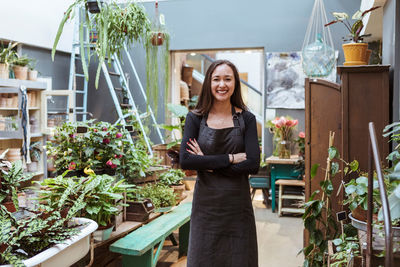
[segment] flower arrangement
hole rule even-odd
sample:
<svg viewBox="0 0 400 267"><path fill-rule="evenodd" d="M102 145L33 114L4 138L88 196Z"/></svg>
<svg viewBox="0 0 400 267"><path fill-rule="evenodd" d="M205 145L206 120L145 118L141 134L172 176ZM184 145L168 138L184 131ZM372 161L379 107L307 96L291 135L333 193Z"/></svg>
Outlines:
<svg viewBox="0 0 400 267"><path fill-rule="evenodd" d="M278 146L277 146L279 158L290 158L291 144L292 139L293 131L295 127L298 123L298 119L294 120L288 117L280 116L282 117L277 117L273 120L268 122L268 124L272 130L274 134L274 140L278 142Z"/></svg>
<svg viewBox="0 0 400 267"><path fill-rule="evenodd" d="M362 42L364 37L366 37L370 36L370 34L366 34L360 35L362 29L363 29L364 25L362 20L366 14L380 7L381 6L376 6L364 11L359 10L353 14L352 19L356 21L352 24L351 24L348 19L349 17L347 13L341 12L334 12L332 13L333 15L336 19L324 25L326 27L335 23L340 22L344 25L349 32L350 41L351 41L355 42L353 43ZM345 38L343 40L347 41Z"/></svg>

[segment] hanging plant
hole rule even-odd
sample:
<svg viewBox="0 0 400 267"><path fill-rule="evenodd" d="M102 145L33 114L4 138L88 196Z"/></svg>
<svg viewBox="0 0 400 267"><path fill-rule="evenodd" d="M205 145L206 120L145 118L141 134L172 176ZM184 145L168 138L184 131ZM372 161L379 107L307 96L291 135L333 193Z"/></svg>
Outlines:
<svg viewBox="0 0 400 267"><path fill-rule="evenodd" d="M151 99L154 104L155 113L157 114L159 93L164 91L164 104L167 103L168 96L167 94L169 85L170 69L169 60L170 56L169 52L170 36L165 27L165 20L163 15L158 16L158 4L156 1L156 21L152 23L151 31L147 32L145 45L146 53L146 93L149 100ZM160 88L160 77L163 76L162 88Z"/></svg>
<svg viewBox="0 0 400 267"><path fill-rule="evenodd" d="M95 87L98 88L100 73L103 64L108 57L108 63L111 64L112 55L117 55L120 59L120 52L126 42L129 47L135 40L140 42L146 37L146 33L150 30L150 22L143 7L134 2L130 1L123 7L118 5L116 1L111 1L110 3L101 5L100 12L92 15L85 11L81 16L84 20L80 22L79 34L80 44L80 53L87 56L82 58L82 68L86 79L89 80L88 67L92 53L88 45L85 53L85 45L87 44L84 40L84 28L86 27L89 32L97 32L97 39L95 49L95 54L98 58L98 64L95 81ZM55 51L65 23L68 19L74 17L74 11L76 7L80 7L84 4L88 3L88 0L76 0L66 11L58 29L54 43L52 53L52 58L54 62Z"/></svg>

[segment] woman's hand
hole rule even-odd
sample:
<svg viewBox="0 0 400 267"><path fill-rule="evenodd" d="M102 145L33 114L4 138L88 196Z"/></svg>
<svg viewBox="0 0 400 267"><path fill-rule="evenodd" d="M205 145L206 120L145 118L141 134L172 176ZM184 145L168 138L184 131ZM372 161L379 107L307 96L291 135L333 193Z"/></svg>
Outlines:
<svg viewBox="0 0 400 267"><path fill-rule="evenodd" d="M191 139L190 137L189 142L187 142L187 144L190 148L191 149L186 149L188 152L194 155L204 155L202 151L201 150L199 145L195 139Z"/></svg>
<svg viewBox="0 0 400 267"><path fill-rule="evenodd" d="M239 153L235 154L230 154L230 160L232 164L236 164L246 160L247 158L246 153ZM233 163L231 158L231 157L233 157Z"/></svg>

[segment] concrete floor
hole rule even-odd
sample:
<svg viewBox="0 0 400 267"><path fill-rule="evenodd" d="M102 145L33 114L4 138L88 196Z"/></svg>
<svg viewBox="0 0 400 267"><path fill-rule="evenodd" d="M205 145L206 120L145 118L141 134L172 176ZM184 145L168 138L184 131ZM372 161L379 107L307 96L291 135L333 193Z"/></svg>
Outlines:
<svg viewBox="0 0 400 267"><path fill-rule="evenodd" d="M259 259L259 267L293 267L302 266L303 260L303 255L296 256L301 249L303 244L303 224L300 216L286 216L278 217L277 213L272 213L271 208L266 209L265 205L262 202L262 197L260 193L257 193L253 201L253 205L255 213L257 232ZM186 258L178 259L178 254L177 247L173 247L171 243L166 241L158 262L157 267L186 267ZM186 191L189 195L184 201L192 201L192 191Z"/></svg>

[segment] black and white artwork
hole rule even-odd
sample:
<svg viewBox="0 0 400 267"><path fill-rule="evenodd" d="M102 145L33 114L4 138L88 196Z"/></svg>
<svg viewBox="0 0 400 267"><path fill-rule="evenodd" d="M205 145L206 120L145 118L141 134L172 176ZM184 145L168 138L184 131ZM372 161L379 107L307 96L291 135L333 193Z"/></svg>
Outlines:
<svg viewBox="0 0 400 267"><path fill-rule="evenodd" d="M266 86L267 102L266 108L305 109L305 96L304 83L306 76L303 71L301 60L301 51L298 52L290 52L286 53L276 52L270 52L266 53L266 62L267 66L266 68L267 82ZM336 81L336 67L326 79L333 81Z"/></svg>

